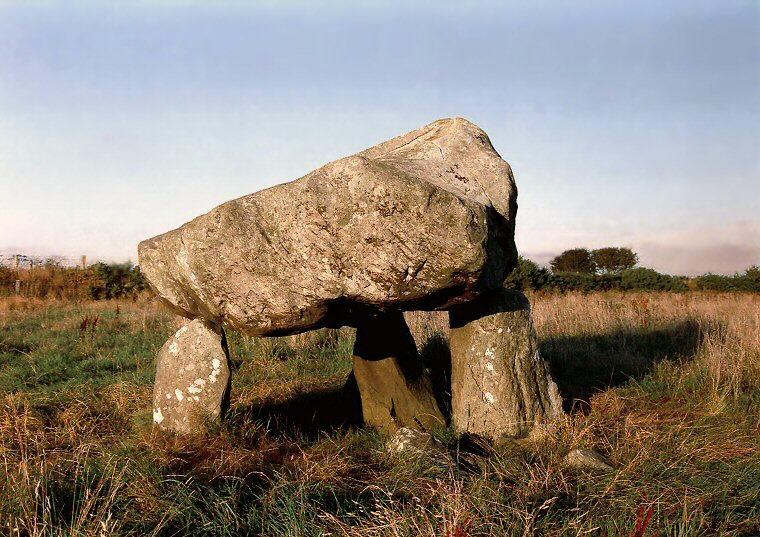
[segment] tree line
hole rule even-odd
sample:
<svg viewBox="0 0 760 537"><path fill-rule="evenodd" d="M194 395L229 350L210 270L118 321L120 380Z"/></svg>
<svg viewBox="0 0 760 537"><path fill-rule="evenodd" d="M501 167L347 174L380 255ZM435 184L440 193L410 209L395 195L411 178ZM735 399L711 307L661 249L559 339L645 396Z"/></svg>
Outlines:
<svg viewBox="0 0 760 537"><path fill-rule="evenodd" d="M551 260L548 269L540 266L530 259L520 257L517 266L506 279L505 286L514 289L555 292L578 291L584 292L614 290L651 290L681 292L693 290L760 292L760 268L753 266L741 273L737 273L732 276L710 274L694 277L676 276L660 273L653 269L638 266L638 255L629 248L619 247L606 247L593 250L578 248L566 250Z"/></svg>
<svg viewBox="0 0 760 537"><path fill-rule="evenodd" d="M652 269L638 266L638 255L629 248L607 247L594 250L575 248L563 252L551 260L547 269L528 259L520 256L518 265L505 280L506 287L524 290L555 292L579 291L584 292L612 290L651 290L681 292L697 290L760 292L760 268L754 266L732 276L709 274L691 278L660 273ZM32 268L14 269L0 265L0 296L13 296L18 288L18 294L25 297L65 299L69 300L127 298L135 299L142 294L151 292L139 268L129 263L112 264L98 263L82 268L64 267L52 259Z"/></svg>

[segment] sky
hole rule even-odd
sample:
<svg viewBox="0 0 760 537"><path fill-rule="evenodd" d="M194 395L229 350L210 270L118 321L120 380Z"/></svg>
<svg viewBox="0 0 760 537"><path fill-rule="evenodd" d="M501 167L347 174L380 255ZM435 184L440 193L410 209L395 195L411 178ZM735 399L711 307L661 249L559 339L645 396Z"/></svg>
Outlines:
<svg viewBox="0 0 760 537"><path fill-rule="evenodd" d="M464 117L484 128L502 157L512 165L519 190L516 241L521 254L542 263L569 247L627 246L638 252L641 265L676 274L732 273L760 263L760 4L754 1L379 2L11 2L0 0L0 253L78 256L112 261L137 260L137 242L176 227L223 202L301 176L322 165L444 117Z"/></svg>

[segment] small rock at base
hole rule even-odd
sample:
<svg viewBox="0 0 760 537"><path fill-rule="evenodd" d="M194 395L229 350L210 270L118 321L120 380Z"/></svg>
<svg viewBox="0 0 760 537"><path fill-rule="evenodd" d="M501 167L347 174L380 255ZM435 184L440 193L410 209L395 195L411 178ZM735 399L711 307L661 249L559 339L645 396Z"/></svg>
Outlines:
<svg viewBox="0 0 760 537"><path fill-rule="evenodd" d="M421 453L427 451L433 446L435 441L430 434L408 427L401 427L396 432L386 445L386 450L391 453L399 453L408 452Z"/></svg>
<svg viewBox="0 0 760 537"><path fill-rule="evenodd" d="M386 445L386 451L391 454L399 455L410 454L418 456L424 455L429 457L435 463L444 467L448 467L453 466L454 462L448 450L444 444L427 433L408 427L399 428Z"/></svg>
<svg viewBox="0 0 760 537"><path fill-rule="evenodd" d="M593 449L583 448L577 448L570 451L563 459L563 465L572 468L584 470L592 469L608 471L614 469L603 456Z"/></svg>

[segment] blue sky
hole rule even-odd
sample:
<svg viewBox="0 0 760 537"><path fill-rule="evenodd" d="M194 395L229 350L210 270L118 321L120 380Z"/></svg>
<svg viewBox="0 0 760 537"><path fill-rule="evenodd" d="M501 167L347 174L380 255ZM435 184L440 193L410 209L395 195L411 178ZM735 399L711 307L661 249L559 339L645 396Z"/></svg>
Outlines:
<svg viewBox="0 0 760 537"><path fill-rule="evenodd" d="M178 226L226 200L299 177L318 166L443 117L462 116L486 129L499 153L513 165L519 189L518 249L541 263L568 247L630 246L640 253L641 264L676 273L735 272L760 261L760 11L756 2L431 2L365 3L359 8L348 2L0 2L0 253L54 254L135 261L137 241Z"/></svg>

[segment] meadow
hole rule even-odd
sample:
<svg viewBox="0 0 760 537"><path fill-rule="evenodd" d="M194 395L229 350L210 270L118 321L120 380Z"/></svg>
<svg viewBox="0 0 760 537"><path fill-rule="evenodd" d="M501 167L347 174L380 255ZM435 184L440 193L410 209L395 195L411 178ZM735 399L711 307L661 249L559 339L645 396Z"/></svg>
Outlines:
<svg viewBox="0 0 760 537"><path fill-rule="evenodd" d="M0 455L5 475L0 481L0 533L10 535L94 535L441 536L603 535L608 537L760 535L760 294L683 292L533 294L533 313L543 352L565 399L567 415L542 437L506 441L494 446L459 438L447 429L435 433L452 451L454 464L424 455L386 453L384 435L358 426L347 412L347 397L342 388L350 370L353 333L351 329L325 330L283 338L259 339L229 334L233 363L233 391L228 419L201 437L181 438L157 434L151 430L151 400L156 351L183 322L146 296L137 300L65 301L18 298L0 299ZM408 319L425 358L433 362L445 354L446 322L440 314L413 313ZM583 471L562 466L562 457L575 446L597 449L614 465L610 472Z"/></svg>

